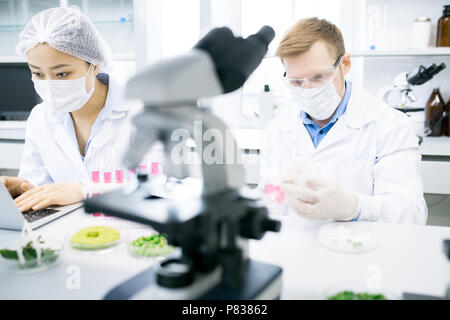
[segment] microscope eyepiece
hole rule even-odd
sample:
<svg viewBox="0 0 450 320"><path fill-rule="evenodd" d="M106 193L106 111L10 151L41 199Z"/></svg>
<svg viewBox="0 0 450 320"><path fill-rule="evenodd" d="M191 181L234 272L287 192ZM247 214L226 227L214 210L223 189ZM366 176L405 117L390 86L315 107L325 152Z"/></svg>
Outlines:
<svg viewBox="0 0 450 320"><path fill-rule="evenodd" d="M425 83L433 78L433 76L440 72L446 68L446 64L442 63L438 66L437 65L433 63L430 67L426 68L425 66L421 65L410 73L408 73L406 77L409 84L414 85L420 85Z"/></svg>
<svg viewBox="0 0 450 320"><path fill-rule="evenodd" d="M264 43L264 45L268 46L274 38L275 37L275 33L273 29L269 26L265 25L267 26L264 26L255 34L248 37L249 38L254 37L258 39Z"/></svg>
<svg viewBox="0 0 450 320"><path fill-rule="evenodd" d="M231 30L225 27L213 29L207 34L196 44L194 48L202 50L209 54L213 62L224 93L231 92L241 87L251 74L259 65L267 52L269 43L273 40L275 33L273 29L268 26L264 26L255 34L251 35L245 39L241 37L234 36Z"/></svg>

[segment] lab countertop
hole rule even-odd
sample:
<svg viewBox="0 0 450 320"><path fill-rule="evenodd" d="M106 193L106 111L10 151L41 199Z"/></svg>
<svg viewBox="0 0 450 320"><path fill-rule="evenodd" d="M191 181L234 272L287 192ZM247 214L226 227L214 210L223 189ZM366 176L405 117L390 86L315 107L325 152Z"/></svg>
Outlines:
<svg viewBox="0 0 450 320"><path fill-rule="evenodd" d="M450 227L393 225L380 223L360 222L352 223L355 227L372 233L377 241L377 247L371 252L356 254L348 254L331 251L321 246L317 238L319 226L302 220L295 216L275 216L282 221L281 233L267 233L261 241L250 241L250 256L254 259L283 266L283 280L282 299L322 299L329 288L344 283L366 283L375 279L380 284L382 289L400 294L405 291L442 296L450 282L450 263L443 253L442 240L450 238ZM68 247L66 239L71 232L92 223L105 224L118 228L127 233L143 226L110 217L95 217L85 214L82 208L38 229L37 233L49 238L65 241L65 247L60 262L47 270L28 274L18 274L5 265L4 260L0 260L0 299L101 299L110 289L149 267L158 261L137 259L129 255L125 246L115 251L99 255L92 252L78 252ZM19 232L0 230L0 247L19 237ZM79 288L72 286L75 273L80 275Z"/></svg>

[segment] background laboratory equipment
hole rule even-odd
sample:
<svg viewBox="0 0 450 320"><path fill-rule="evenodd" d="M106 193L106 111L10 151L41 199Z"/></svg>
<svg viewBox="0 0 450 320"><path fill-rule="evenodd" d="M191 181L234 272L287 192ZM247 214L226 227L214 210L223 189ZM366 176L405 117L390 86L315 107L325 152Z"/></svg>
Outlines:
<svg viewBox="0 0 450 320"><path fill-rule="evenodd" d="M446 105L445 110L446 115L443 121L443 135L448 136L450 136L450 99L449 100Z"/></svg>
<svg viewBox="0 0 450 320"><path fill-rule="evenodd" d="M427 67L421 65L410 72L401 72L395 77L393 85L385 87L378 92L378 96L386 103L392 107L404 112L413 111L422 111L424 108L418 108L412 109L408 107L409 104L415 102L417 99L412 87L413 86L421 85L429 81L437 74L446 68L444 62L437 66L434 62L431 66Z"/></svg>
<svg viewBox="0 0 450 320"><path fill-rule="evenodd" d="M429 98L426 104L425 111L425 128L430 128L430 136L442 136L443 121L442 121L445 104L441 94L438 88L434 88L432 93Z"/></svg>
<svg viewBox="0 0 450 320"><path fill-rule="evenodd" d="M450 5L445 5L444 7L443 14L438 21L437 32L436 46L439 47L450 47Z"/></svg>
<svg viewBox="0 0 450 320"><path fill-rule="evenodd" d="M412 25L412 47L415 48L424 48L428 47L430 43L431 29L431 19L426 17L419 17L414 20L414 21Z"/></svg>
<svg viewBox="0 0 450 320"><path fill-rule="evenodd" d="M26 120L33 107L42 101L35 91L33 83L31 80L31 73L27 63L25 62L12 62L10 63L0 63L0 94L1 98L0 105L0 120Z"/></svg>
<svg viewBox="0 0 450 320"><path fill-rule="evenodd" d="M259 95L259 112L260 128L264 128L270 123L273 118L274 114L274 100L273 93L270 88L268 84L264 84L264 89Z"/></svg>

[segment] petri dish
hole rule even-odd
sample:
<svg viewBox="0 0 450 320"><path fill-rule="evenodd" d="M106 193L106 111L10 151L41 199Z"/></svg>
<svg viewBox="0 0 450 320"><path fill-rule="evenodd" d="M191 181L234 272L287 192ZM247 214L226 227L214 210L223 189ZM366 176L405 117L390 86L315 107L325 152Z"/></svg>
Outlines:
<svg viewBox="0 0 450 320"><path fill-rule="evenodd" d="M132 256L138 258L146 259L151 258L164 258L177 252L178 252L175 247L170 245L165 241L158 241L160 234L156 231L152 229L144 229L140 230L134 230L129 232L127 239L127 245L128 253ZM140 245L137 244L136 241L140 241Z"/></svg>
<svg viewBox="0 0 450 320"><path fill-rule="evenodd" d="M110 249L118 246L121 242L121 232L119 229L110 227L105 225L88 225L74 230L67 236L67 241L72 249L83 251L94 251Z"/></svg>
<svg viewBox="0 0 450 320"><path fill-rule="evenodd" d="M323 298L327 300L400 300L400 295L396 291L383 288L371 288L367 285L361 282L342 282L331 286L325 290L323 294Z"/></svg>
<svg viewBox="0 0 450 320"><path fill-rule="evenodd" d="M22 273L30 273L42 271L50 268L57 264L60 260L61 255L64 248L64 242L54 239L41 238L40 241L42 241L41 246L41 258L39 263L37 258L30 258L24 260L26 261L22 264L19 259L7 259L0 254L0 259L6 264L7 264L10 270L15 272ZM24 245L17 240L1 248L7 250L16 251L19 247Z"/></svg>
<svg viewBox="0 0 450 320"><path fill-rule="evenodd" d="M331 250L344 253L359 253L368 252L374 249L377 243L371 232L359 228L356 223L346 222L338 222L324 225L319 230L319 242L325 247Z"/></svg>

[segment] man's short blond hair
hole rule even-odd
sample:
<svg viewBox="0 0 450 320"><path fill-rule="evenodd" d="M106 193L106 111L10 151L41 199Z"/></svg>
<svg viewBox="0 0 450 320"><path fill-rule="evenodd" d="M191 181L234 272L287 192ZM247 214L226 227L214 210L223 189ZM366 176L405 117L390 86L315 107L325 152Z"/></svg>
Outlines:
<svg viewBox="0 0 450 320"><path fill-rule="evenodd" d="M297 56L309 50L314 43L319 40L324 41L331 55L337 58L345 53L345 47L343 37L341 32L337 26L326 20L314 17L300 20L286 32L277 49L276 55L282 59L284 58Z"/></svg>

